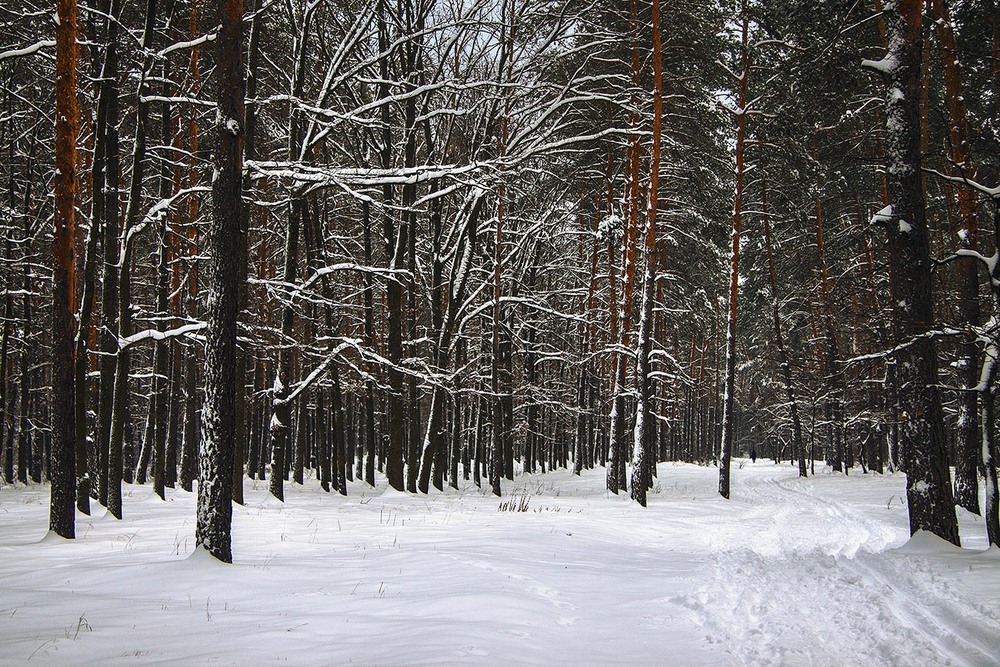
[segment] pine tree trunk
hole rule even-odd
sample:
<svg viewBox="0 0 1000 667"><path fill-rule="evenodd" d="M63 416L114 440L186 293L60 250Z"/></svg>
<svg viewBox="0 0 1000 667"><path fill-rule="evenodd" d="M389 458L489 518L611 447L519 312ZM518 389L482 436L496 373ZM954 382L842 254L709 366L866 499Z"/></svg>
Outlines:
<svg viewBox="0 0 1000 667"><path fill-rule="evenodd" d="M2 470L0 470L0 481L7 484L14 484L14 455L11 436L13 431L11 418L14 406L9 394L7 376L8 367L7 358L9 346L13 309L13 298L10 289L5 289L4 302L4 315L0 345L0 459L2 459ZM4 257L12 257L10 238L4 240ZM89 497L85 514L89 514ZM11 185L14 180L11 175ZM84 458L84 467L86 463Z"/></svg>
<svg viewBox="0 0 1000 667"><path fill-rule="evenodd" d="M981 439L981 454L984 462L985 478L985 518L987 530L988 544L1000 546L1000 498L998 498L997 460L997 450L994 425L995 411L995 393L992 387L979 393L982 429ZM993 350L993 354L1000 354L999 350Z"/></svg>
<svg viewBox="0 0 1000 667"><path fill-rule="evenodd" d="M156 342L153 355L154 376L152 393L153 429L152 460L154 493L165 500L166 445L168 430L169 406L169 374L170 342L165 340ZM157 231L157 270L156 277L157 311L163 318L168 315L169 306L171 245L168 238L167 217L163 216ZM163 146L169 146L172 140L173 121L170 104L165 102L162 106L161 113L160 139ZM172 189L171 168L165 161L161 168L159 192L161 200L169 197ZM168 97L168 65L165 60L162 70L162 92L164 97ZM162 331L166 326L162 323L157 328Z"/></svg>
<svg viewBox="0 0 1000 667"><path fill-rule="evenodd" d="M907 480L907 496L911 532L926 530L956 544L959 538L948 465L941 403L937 387L937 362L934 341L925 335L933 325L933 303L924 196L921 185L920 124L919 94L921 54L922 2L918 0L899 0L891 6L887 20L889 51L886 58L888 78L886 147L888 187L893 210L888 223L890 264L895 284L893 311L899 342L914 342L897 355L898 400L901 412L900 443Z"/></svg>
<svg viewBox="0 0 1000 667"><path fill-rule="evenodd" d="M365 481L374 488L375 480L376 454L375 413L375 384L370 378L366 376L364 390L364 420L366 453L365 460ZM363 276L364 286L364 331L365 343L370 349L375 350L374 312L372 279L370 273L365 272ZM370 226L370 204L366 200L363 204L363 237L365 265L371 267L372 259L371 233ZM369 376L373 370L369 365Z"/></svg>
<svg viewBox="0 0 1000 667"><path fill-rule="evenodd" d="M198 430L199 426L197 401L198 385L197 349L192 345L186 358L186 368L184 374L185 389L184 428L180 462L180 485L183 490L189 492L193 492L193 485L198 473Z"/></svg>
<svg viewBox="0 0 1000 667"><path fill-rule="evenodd" d="M134 238L132 231L138 223L138 211L141 204L146 150L146 128L148 124L149 103L143 99L148 94L147 80L152 64L149 52L156 14L156 0L147 0L142 46L146 54L142 65L136 94L137 111L128 202L126 207L124 230L119 254L120 264L118 279L118 339L124 339L131 334L131 267ZM123 455L127 419L130 363L130 353L126 348L119 348L115 360L115 376L112 397L111 421L109 434L107 468L107 506L110 513L120 519L122 515L121 485L123 476ZM118 177L109 178L109 188ZM109 216L117 204L108 208ZM130 459L127 466L132 469L133 463Z"/></svg>
<svg viewBox="0 0 1000 667"><path fill-rule="evenodd" d="M734 209L732 223L729 287L729 303L727 327L722 428L719 462L719 493L725 498L730 498L730 465L735 425L734 413L735 367L739 283L740 238L741 234L744 179L744 152L746 128L746 106L748 98L748 82L750 71L748 43L749 18L746 0L741 0L742 33L741 40L741 76L739 80L737 131L735 153L736 167Z"/></svg>
<svg viewBox="0 0 1000 667"><path fill-rule="evenodd" d="M793 458L798 460L799 477L807 477L806 454L802 436L801 423L791 370L788 351L785 345L780 316L780 301L778 296L769 213L767 203L767 185L765 180L762 186L762 212L765 242L767 253L772 306L772 318L775 344L779 357L779 364L792 423L792 436Z"/></svg>
<svg viewBox="0 0 1000 667"><path fill-rule="evenodd" d="M641 158L641 146L638 133L639 115L633 111L630 118L630 125L633 132L628 153L629 173L627 198L628 210L623 244L622 291L618 321L620 349L615 357L615 377L609 430L608 463L606 485L611 492L617 494L619 490L627 490L625 467L626 454L625 447L627 430L625 397L628 357L623 351L630 347L631 314L635 275L636 245L640 201L639 190L639 170ZM635 91L641 87L641 66L638 42L638 9L636 0L630 0L632 42L631 67L633 89L632 98L633 106L637 108L639 104Z"/></svg>
<svg viewBox="0 0 1000 667"><path fill-rule="evenodd" d="M56 122L53 264L53 307L51 425L53 438L51 463L50 530L65 538L75 538L75 467L76 437L74 399L75 367L74 363L75 307L75 197L77 186L77 137L79 126L79 109L77 99L77 9L75 0L57 0Z"/></svg>
<svg viewBox="0 0 1000 667"><path fill-rule="evenodd" d="M981 452L976 393L972 390L978 383L978 351L976 341L968 341L961 345L960 373L965 389L958 394L958 426L955 467L955 503L976 514L980 512L977 471L981 457ZM959 176L975 178L975 171L970 159L967 115L959 55L947 0L931 0L945 78L951 153L951 157ZM958 297L958 320L969 327L978 326L980 317L978 282L974 262L957 262L955 269ZM958 188L958 217L952 224L958 246L963 249L975 250L977 246L977 226L976 193L972 188Z"/></svg>
<svg viewBox="0 0 1000 667"><path fill-rule="evenodd" d="M231 514L232 462L236 425L236 365L240 286L239 264L240 248L247 241L241 225L244 127L244 93L242 28L243 0L223 0L218 9L221 26L216 42L216 69L218 102L217 141L214 152L215 177L212 187L212 220L209 232L209 243L212 253L211 289L208 297L205 367L205 399L202 414L196 543L223 562L231 562Z"/></svg>
<svg viewBox="0 0 1000 667"><path fill-rule="evenodd" d="M834 471L839 472L844 471L843 430L843 413L844 385L839 358L837 337L833 319L831 290L824 234L824 218L820 184L816 183L815 204L816 242L819 271L821 306L823 330L823 358L830 394L827 400L830 416L830 423L829 459ZM812 159L817 160L818 131L814 131L812 139Z"/></svg>
<svg viewBox="0 0 1000 667"><path fill-rule="evenodd" d="M181 347L175 343L170 345L169 353L170 357L169 363L170 371L167 386L168 413L164 477L164 487L174 489L176 484L179 437L179 431L182 420L181 414L182 410L180 396L180 389Z"/></svg>
<svg viewBox="0 0 1000 667"><path fill-rule="evenodd" d="M75 396L75 416L77 507L80 512L86 515L90 515L90 497L92 480L90 476L91 464L89 460L87 418L88 392L89 386L87 375L90 365L88 336L91 326L96 298L96 266L98 259L98 240L101 232L92 219L87 240L83 272L84 276L79 321L77 326L76 339L74 386ZM96 206L101 197L94 196L92 200Z"/></svg>
<svg viewBox="0 0 1000 667"><path fill-rule="evenodd" d="M100 387L97 438L99 479L98 490L100 504L108 506L108 464L112 418L116 363L118 348L115 334L118 330L119 282L119 183L120 157L118 141L118 67L117 44L121 0L111 0L109 17L105 27L105 56L101 74L98 125L100 129L102 115L104 119L104 162L100 179L94 178L95 197L103 195L101 210L103 219L102 230L103 257L102 292ZM105 113L101 114L100 106L103 101ZM104 190L97 190L100 184Z"/></svg>
<svg viewBox="0 0 1000 667"><path fill-rule="evenodd" d="M646 264L643 287L643 295L636 350L636 373L635 380L637 397L633 441L633 465L631 481L631 497L642 506L646 506L646 491L651 486L652 470L656 460L652 408L652 385L650 356L654 321L653 311L657 272L657 224L663 108L662 89L662 57L659 0L652 0L652 21L654 81L653 103L654 109L648 208L647 213L645 247Z"/></svg>

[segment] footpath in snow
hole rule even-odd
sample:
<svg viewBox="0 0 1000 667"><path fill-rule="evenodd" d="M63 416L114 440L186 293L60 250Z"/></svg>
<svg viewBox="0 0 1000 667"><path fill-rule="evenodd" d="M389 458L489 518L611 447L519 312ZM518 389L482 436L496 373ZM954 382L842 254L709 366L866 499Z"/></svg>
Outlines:
<svg viewBox="0 0 1000 667"><path fill-rule="evenodd" d="M736 461L730 502L716 496L716 468L662 463L648 509L603 491L604 470L519 476L499 501L474 487L417 497L354 482L346 498L322 492L315 482L287 487L284 505L267 496L266 483L247 483L247 505L234 510L234 565L222 565L193 549L195 496L176 489L163 503L148 486L126 486L123 522L103 514L79 518L75 543L46 534L48 491L45 487L0 488L0 665L230 664L277 665L1000 665L1000 549L987 550L981 519L959 510L964 550L923 534L909 540L902 476L820 474L802 481L791 466ZM500 509L511 497L523 512Z"/></svg>

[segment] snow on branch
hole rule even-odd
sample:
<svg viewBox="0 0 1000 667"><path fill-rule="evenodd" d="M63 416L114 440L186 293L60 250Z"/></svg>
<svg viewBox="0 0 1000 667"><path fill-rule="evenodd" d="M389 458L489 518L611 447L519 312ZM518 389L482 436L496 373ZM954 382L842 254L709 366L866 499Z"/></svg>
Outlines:
<svg viewBox="0 0 1000 667"><path fill-rule="evenodd" d="M182 189L170 197L158 201L150 207L141 222L128 229L125 237L123 247L127 248L131 247L131 242L134 237L146 229L149 225L158 221L165 215L167 211L177 200L190 194L201 192L210 192L211 188L207 186L195 186Z"/></svg>
<svg viewBox="0 0 1000 667"><path fill-rule="evenodd" d="M6 51L0 53L0 62L10 58L20 57L34 54L44 48L48 48L55 47L56 43L55 40L42 40L30 46L18 49L13 49Z"/></svg>
<svg viewBox="0 0 1000 667"><path fill-rule="evenodd" d="M307 184L364 186L373 187L385 185L414 185L431 181L445 177L455 177L482 171L488 166L484 163L474 162L463 165L421 165L414 167L394 169L364 168L333 168L305 165L295 162L273 161L247 161L246 168L258 177L280 178Z"/></svg>
<svg viewBox="0 0 1000 667"><path fill-rule="evenodd" d="M157 102L162 102L172 104L190 104L210 108L216 108L217 104L214 102L186 96L172 96L147 95L139 97L142 103Z"/></svg>
<svg viewBox="0 0 1000 667"><path fill-rule="evenodd" d="M337 357L346 349L351 347L355 347L361 344L360 339L345 339L344 341L331 350L329 352L323 362L318 366L305 378L296 384L293 389L285 399L275 399L275 404L282 402L287 403L291 403L320 377Z"/></svg>
<svg viewBox="0 0 1000 667"><path fill-rule="evenodd" d="M893 356L899 352L906 349L920 341L939 337L961 335L967 333L965 330L948 327L929 331L915 336L908 341L887 350L856 356L839 362L846 365L862 361L866 361L882 359Z"/></svg>
<svg viewBox="0 0 1000 667"><path fill-rule="evenodd" d="M982 265L985 269L989 280L994 287L1000 287L1000 279L995 278L995 273L998 261L1000 261L1000 251L995 252L990 256L986 256L975 250L963 248L957 250L952 254L939 260L935 260L935 265L942 265L947 264L957 259L966 258L974 259Z"/></svg>
<svg viewBox="0 0 1000 667"><path fill-rule="evenodd" d="M148 329L126 337L118 339L118 344L119 350L125 350L133 345L146 340L151 340L162 341L191 334L203 330L207 327L207 322L196 322L166 331L161 331L154 329Z"/></svg>
<svg viewBox="0 0 1000 667"><path fill-rule="evenodd" d="M393 269L368 266L352 262L343 262L326 266L319 269L307 280L303 283L294 287L289 296L293 298L308 289L318 280L333 273L341 271L355 271L361 273L369 273L388 278L396 275L404 278L410 276L410 272L405 269Z"/></svg>
<svg viewBox="0 0 1000 667"><path fill-rule="evenodd" d="M863 59L860 65L864 68L870 69L883 74L891 74L899 64L894 56L886 55L883 59L877 60Z"/></svg>
<svg viewBox="0 0 1000 667"><path fill-rule="evenodd" d="M923 168L923 172L931 174L950 182L964 184L980 192L993 199L995 203L1000 204L1000 186L991 188L966 177L962 176L950 176L931 168Z"/></svg>
<svg viewBox="0 0 1000 667"><path fill-rule="evenodd" d="M215 40L218 34L214 33L210 33L191 40L177 42L157 52L156 56L161 58L173 52L189 48L193 48Z"/></svg>

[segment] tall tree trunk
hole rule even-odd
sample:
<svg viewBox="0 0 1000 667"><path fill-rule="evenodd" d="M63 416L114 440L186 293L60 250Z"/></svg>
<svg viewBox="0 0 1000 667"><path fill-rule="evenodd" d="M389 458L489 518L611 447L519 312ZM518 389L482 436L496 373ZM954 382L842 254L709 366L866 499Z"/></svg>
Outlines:
<svg viewBox="0 0 1000 667"><path fill-rule="evenodd" d="M975 340L969 340L961 345L960 375L965 389L958 396L958 431L956 445L955 476L955 503L974 513L980 513L977 471L980 460L980 440L976 393L972 390L978 383L978 350ZM975 179L975 171L971 160L966 106L957 45L947 0L932 0L935 26L941 50L941 61L945 73L946 95L949 118L949 134L952 160L960 176ZM979 325L980 313L976 268L973 262L958 262L955 267L958 296L958 320L970 328ZM976 250L978 232L976 203L976 193L972 188L958 188L958 216L952 225L958 245L962 249Z"/></svg>
<svg viewBox="0 0 1000 667"><path fill-rule="evenodd" d="M56 123L53 264L52 410L52 442L50 514L49 529L64 538L75 538L75 426L74 393L75 371L74 363L75 305L75 198L77 186L77 137L79 125L79 109L77 99L77 9L75 0L57 0Z"/></svg>
<svg viewBox="0 0 1000 667"><path fill-rule="evenodd" d="M404 15L404 23L408 37L404 49L404 70L401 75L405 81L406 100L404 106L404 168L414 168L417 162L417 97L415 91L422 81L423 57L424 3L404 0L402 4ZM410 342L407 351L409 357L417 356L413 341L417 339L416 322L416 212L414 208L417 192L415 183L409 182L403 185L401 199L405 224L398 233L406 235L408 276L406 282L407 338ZM407 392L405 411L407 418L407 466L406 485L408 491L416 493L422 447L420 447L420 414L417 383L417 378L411 375L406 378Z"/></svg>
<svg viewBox="0 0 1000 667"><path fill-rule="evenodd" d="M154 352L153 405L151 409L155 410L152 448L154 493L165 500L166 461L170 394L170 341L157 341ZM171 244L168 238L167 216L163 216L158 229L157 286L157 312L165 319L169 312L170 273L169 266L172 259ZM161 111L161 141L163 146L169 146L173 139L173 121L170 104L165 101ZM159 193L161 200L170 196L172 189L171 166L165 160L161 167ZM163 96L168 97L169 64L165 59L163 66ZM158 327L162 331L166 326L161 323ZM169 14L170 4L165 13Z"/></svg>
<svg viewBox="0 0 1000 667"><path fill-rule="evenodd" d="M283 486L287 464L287 437L291 419L290 406L286 400L293 381L293 351L289 343L294 331L295 315L293 305L290 300L281 307L282 347L280 351L273 398L273 418L271 424L272 446L270 492L275 497L283 501ZM300 193L293 190L289 207L282 279L287 284L292 284L296 279L300 225L305 215L305 205ZM303 14L298 34L295 39L293 58L294 67L290 91L292 99L301 98L306 76L307 39L309 32L309 18L311 14L307 12ZM290 103L287 154L289 160L299 159L301 135L299 127L299 113L294 104Z"/></svg>
<svg viewBox="0 0 1000 667"><path fill-rule="evenodd" d="M652 469L655 464L655 446L653 441L652 386L650 354L652 346L653 314L658 259L657 244L657 224L663 108L662 89L662 56L659 0L652 0L652 25L654 80L653 102L654 106L653 129L650 170L649 196L647 213L645 247L646 265L644 278L642 307L636 349L637 358L635 379L637 394L635 422L633 438L633 466L631 480L631 497L645 508L647 500L646 492L652 481Z"/></svg>
<svg viewBox="0 0 1000 667"><path fill-rule="evenodd" d="M719 461L719 493L725 498L730 498L730 464L735 426L734 412L735 368L739 280L740 240L741 233L744 180L744 153L746 129L746 106L748 99L748 82L750 71L748 40L749 18L746 0L741 0L741 73L739 81L737 108L737 131L735 151L736 170L735 181L735 192L732 223L729 287L729 307L728 311L721 443Z"/></svg>
<svg viewBox="0 0 1000 667"><path fill-rule="evenodd" d="M282 306L281 327L283 342L276 371L272 405L273 415L270 427L271 433L271 474L269 486L270 493L276 498L283 501L284 472L286 463L286 448L291 420L291 410L288 398L292 373L292 349L288 342L294 331L294 310L289 302ZM298 241L301 207L297 200L293 200L286 237L283 279L286 284L291 284L295 279L298 250Z"/></svg>
<svg viewBox="0 0 1000 667"><path fill-rule="evenodd" d="M252 406L246 392L246 385L249 350L245 348L238 348L237 353L236 381L237 385L236 408L236 438L233 451L232 492L233 501L240 505L244 505L243 478L245 455L248 446L250 420L247 413ZM251 23L248 50L248 61L246 86L246 97L252 99L256 97L257 85L257 73L259 61L259 44L260 22L255 13L257 0L250 0L248 10L254 17ZM239 295L238 314L243 312L249 307L249 294L247 285L248 263L248 237L250 227L249 206L242 206L241 211L241 232L244 236L244 240L239 249ZM245 110L246 118L244 137L245 143L244 152L246 160L256 160L256 107L253 105Z"/></svg>
<svg viewBox="0 0 1000 667"><path fill-rule="evenodd" d="M767 202L767 185L765 180L762 184L762 214L767 255L772 305L772 318L775 344L779 357L779 364L792 423L792 436L793 458L798 460L799 477L804 477L808 475L806 463L806 454L802 436L801 422L792 378L788 351L785 345L780 316L780 300L778 296L770 220Z"/></svg>
<svg viewBox="0 0 1000 667"><path fill-rule="evenodd" d="M364 420L366 453L365 472L365 479L368 484L374 487L375 481L376 451L375 414L375 385L371 377L373 369L369 365L368 374L365 380L364 395L365 411ZM364 329L365 343L370 349L375 350L375 345L373 291L372 279L370 273L366 271L363 276L364 286ZM363 204L363 235L365 266L371 266L372 260L371 231L370 226L370 203L366 200Z"/></svg>
<svg viewBox="0 0 1000 667"><path fill-rule="evenodd" d="M118 338L123 339L131 334L131 272L132 250L135 237L133 233L138 224L138 211L141 204L146 150L146 128L148 124L149 103L143 99L148 95L147 79L152 67L152 57L149 53L156 14L156 0L147 0L142 46L145 53L136 94L137 112L132 158L132 169L123 235L121 241L118 292ZM107 467L107 506L110 513L120 519L122 515L121 485L123 473L123 448L128 406L128 378L130 370L130 354L127 348L119 348L116 355L115 376L112 400L112 415L109 437ZM134 462L128 461L128 466L131 470Z"/></svg>
<svg viewBox="0 0 1000 667"><path fill-rule="evenodd" d="M223 0L218 7L220 28L216 45L216 65L218 108L214 157L215 177L212 187L212 220L209 232L209 243L212 253L211 287L207 307L205 391L200 450L196 543L222 562L232 562L231 523L232 453L235 439L237 330L240 286L239 263L240 249L246 238L241 227L243 151L244 135L244 89L242 27L243 0Z"/></svg>
<svg viewBox="0 0 1000 667"><path fill-rule="evenodd" d="M403 285L400 277L394 273L387 280L386 313L386 356L390 363L388 370L389 391L387 398L388 446L386 465L386 474L391 487L400 491L405 489L404 466L405 427L403 409L403 377L398 367L402 360L402 313ZM380 99L385 101L380 110L382 126L381 147L381 162L384 170L392 167L392 132L389 83L389 65L393 49L390 38L390 15L386 0L380 0L378 9L379 73L380 81L378 95ZM402 267L406 236L401 224L398 229L389 208L393 197L393 185L386 183L383 187L382 199L387 262L393 271Z"/></svg>
<svg viewBox="0 0 1000 667"><path fill-rule="evenodd" d="M3 483L14 484L13 420L14 401L9 394L7 377L8 371L8 364L7 360L10 340L10 332L12 327L13 305L12 289L7 288L4 295L4 315L0 345L0 449L0 457L3 463L0 479ZM9 237L4 242L5 257L12 257L12 247ZM10 178L11 199L13 200L13 173ZM86 508L89 515L89 497Z"/></svg>
<svg viewBox="0 0 1000 667"><path fill-rule="evenodd" d="M628 489L625 471L626 415L626 403L625 398L628 356L624 351L629 348L632 304L635 271L636 239L639 211L639 169L641 157L641 147L638 129L640 116L634 111L629 119L632 132L628 154L629 171L628 188L628 211L623 242L623 281L618 321L620 346L615 358L613 394L609 431L608 461L606 486L613 493ZM631 68L633 89L632 96L633 107L638 108L637 90L641 87L641 65L639 47L638 9L636 0L630 0L632 43Z"/></svg>
<svg viewBox="0 0 1000 667"><path fill-rule="evenodd" d="M933 325L933 303L924 196L921 186L920 125L919 95L921 54L922 4L921 0L896 0L887 11L889 52L878 68L888 75L886 147L888 186L892 208L888 226L890 264L895 283L893 310L900 342L912 343L897 354L902 456L907 477L907 496L911 532L926 530L956 544L960 542L949 473L942 410L937 385L937 361L933 339L926 335Z"/></svg>
<svg viewBox="0 0 1000 667"><path fill-rule="evenodd" d="M95 161L94 196L103 198L101 205L103 257L102 290L100 386L97 438L99 481L98 488L101 505L108 504L108 462L117 351L118 347L115 335L118 329L119 201L118 91L118 68L117 45L121 0L112 0L103 7L110 10L105 25L105 51L100 80L100 95L98 113L98 129L104 129L102 138L104 159L100 168Z"/></svg>
<svg viewBox="0 0 1000 667"><path fill-rule="evenodd" d="M183 383L184 387L184 426L180 448L180 487L187 492L193 491L193 484L198 472L198 440L200 435L198 425L198 369L197 365L198 349L192 345L184 359ZM189 272L187 293L184 300L188 318L196 318L198 314L198 282L200 224L199 199L192 197L189 205L190 225L188 230ZM197 160L200 155L200 132L197 109L191 108L188 126L189 152L192 158L188 174L191 186L198 182ZM200 86L200 47L196 45L190 51L189 65L190 75L195 87ZM194 40L199 32L200 8L198 0L194 0L191 4L189 23L189 36Z"/></svg>
<svg viewBox="0 0 1000 667"><path fill-rule="evenodd" d="M92 218L87 238L83 274L83 287L81 296L80 313L76 333L74 388L75 429L76 451L76 500L79 511L86 515L90 515L90 499L92 479L90 475L91 467L89 460L87 438L88 434L87 425L88 383L87 374L90 366L89 349L89 337L96 298L96 268L100 230ZM100 198L95 192L92 200L95 207Z"/></svg>
<svg viewBox="0 0 1000 667"><path fill-rule="evenodd" d="M844 470L843 431L843 416L844 384L839 357L837 334L834 324L830 279L825 247L823 206L821 194L822 190L817 178L814 206L817 255L818 260L823 331L823 357L830 394L828 401L830 416L830 461L834 471L840 472ZM814 131L812 138L812 153L814 161L818 159L818 131Z"/></svg>

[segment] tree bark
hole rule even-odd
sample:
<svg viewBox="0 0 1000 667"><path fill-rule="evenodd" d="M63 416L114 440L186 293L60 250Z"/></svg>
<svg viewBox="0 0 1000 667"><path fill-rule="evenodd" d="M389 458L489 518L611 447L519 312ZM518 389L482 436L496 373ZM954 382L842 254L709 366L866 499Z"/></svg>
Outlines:
<svg viewBox="0 0 1000 667"><path fill-rule="evenodd" d="M638 132L639 116L635 111L630 117L630 126L633 132L628 153L629 170L628 191L628 211L623 242L622 290L618 322L620 347L615 360L612 408L610 416L607 477L607 488L615 494L620 490L627 490L627 481L625 471L626 451L626 402L625 397L628 357L624 351L630 347L630 336L632 301L635 279L637 234L639 211L639 170L641 158L641 144ZM632 96L633 107L638 107L637 91L641 85L641 65L638 38L639 31L637 1L630 0L632 43L631 68L633 89Z"/></svg>
<svg viewBox="0 0 1000 667"><path fill-rule="evenodd" d="M958 431L956 443L955 478L955 503L976 514L980 513L977 469L981 460L980 441L976 393L972 390L978 383L978 351L976 341L970 340L962 344L959 370L965 390L960 392L958 398ZM966 106L964 99L964 89L957 45L947 0L931 0L945 78L951 155L955 168L960 176L975 179L975 171L971 160ZM955 267L958 296L958 320L969 328L979 325L980 313L976 268L973 262L958 262ZM958 217L952 224L958 246L963 249L976 250L978 229L976 205L976 192L970 188L960 187L957 192L958 204Z"/></svg>
<svg viewBox="0 0 1000 667"><path fill-rule="evenodd" d="M56 123L53 264L52 411L52 428L50 517L49 526L53 532L67 539L75 538L75 457L76 443L74 397L75 367L75 244L75 198L77 186L77 137L79 126L79 109L77 99L77 9L75 0L57 0Z"/></svg>
<svg viewBox="0 0 1000 667"><path fill-rule="evenodd" d="M635 380L637 395L633 441L633 464L631 480L631 497L644 508L647 502L646 493L652 482L652 469L655 464L655 451L652 406L652 385L650 356L654 321L653 312L658 261L657 242L657 225L663 109L662 88L662 56L659 0L652 0L652 24L654 80L653 103L654 107L648 207L647 213L645 247L646 265L644 277L642 307L636 349L637 360Z"/></svg>
<svg viewBox="0 0 1000 667"><path fill-rule="evenodd" d="M767 255L772 305L772 319L775 344L779 357L779 364L792 423L792 435L793 457L798 460L799 477L807 477L806 454L802 436L801 422L792 378L788 351L785 345L780 316L780 301L778 296L770 220L767 202L767 185L765 180L762 185L762 214Z"/></svg>
<svg viewBox="0 0 1000 667"><path fill-rule="evenodd" d="M118 282L118 338L123 339L131 334L131 272L132 250L135 237L133 233L138 224L138 211L141 204L146 151L146 128L148 124L149 104L143 99L147 94L147 80L152 64L149 49L153 35L156 12L156 0L147 0L142 45L146 54L142 63L136 95L137 111L128 202L126 207L124 231L121 242ZM128 380L130 369L130 352L124 348L118 348L115 360L115 377L113 391L107 465L107 506L110 513L120 519L122 515L122 500L123 454L128 405ZM132 470L133 462L128 460L128 468Z"/></svg>
<svg viewBox="0 0 1000 667"><path fill-rule="evenodd" d="M921 184L920 125L919 95L921 58L922 2L918 0L897 0L887 8L888 52L882 68L888 75L886 149L888 187L892 209L888 225L890 265L895 282L893 310L900 342L913 342L898 354L897 375L901 425L900 443L907 480L907 496L911 532L926 530L956 544L960 543L948 466L942 410L937 385L937 360L933 339L925 335L933 325L933 301L924 197Z"/></svg>
<svg viewBox="0 0 1000 667"><path fill-rule="evenodd" d="M212 220L209 232L209 244L212 252L211 289L208 297L205 378L205 400L202 414L196 543L222 562L232 562L231 523L232 455L236 428L236 367L240 285L239 264L240 248L245 242L241 213L244 134L244 89L242 24L243 0L223 0L218 8L220 27L216 45L216 75L218 79L218 110L214 156L215 177L212 187Z"/></svg>
<svg viewBox="0 0 1000 667"><path fill-rule="evenodd" d="M748 40L749 18L746 0L741 0L741 75L739 81L735 157L736 163L735 192L732 222L729 287L729 303L727 327L722 428L719 462L719 493L725 498L730 498L730 464L735 427L734 408L736 345L739 283L740 239L741 235L744 180L744 155L746 128L746 106L748 98L748 82L750 71Z"/></svg>
<svg viewBox="0 0 1000 667"><path fill-rule="evenodd" d="M119 174L120 158L118 142L118 68L117 45L121 0L113 0L103 8L110 10L105 26L105 55L100 78L100 94L98 114L98 129L104 128L103 135L99 138L103 145L104 160L100 167L95 163L94 196L102 198L100 209L103 251L101 337L100 386L97 437L99 481L98 485L99 501L106 506L108 502L108 462L116 363L118 319L119 245L118 241L119 221Z"/></svg>

